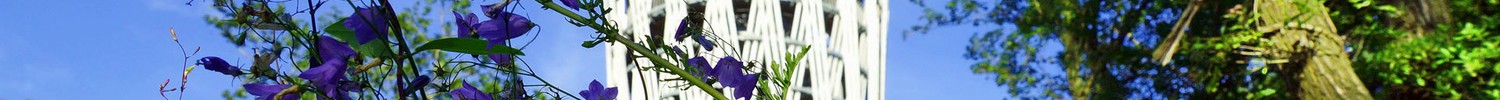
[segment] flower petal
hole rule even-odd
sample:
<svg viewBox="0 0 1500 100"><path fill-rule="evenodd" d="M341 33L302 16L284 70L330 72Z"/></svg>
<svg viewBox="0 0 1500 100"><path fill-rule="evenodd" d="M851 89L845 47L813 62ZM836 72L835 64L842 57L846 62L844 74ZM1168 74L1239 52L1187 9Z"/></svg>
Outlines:
<svg viewBox="0 0 1500 100"><path fill-rule="evenodd" d="M270 100L278 93L285 89L290 87L292 85L284 84L246 84L242 85L246 92L248 92L252 95L256 96L257 100ZM295 93L290 93L292 94L287 94L283 96L283 100L293 100L299 96Z"/></svg>
<svg viewBox="0 0 1500 100"><path fill-rule="evenodd" d="M565 6L566 6L572 9L577 10L579 8L580 4L581 3L577 0L561 0Z"/></svg>
<svg viewBox="0 0 1500 100"><path fill-rule="evenodd" d="M688 20L687 19L683 19L678 26L675 39L679 42L683 41L687 37L689 37L686 35L691 35L687 33L688 23L687 25Z"/></svg>
<svg viewBox="0 0 1500 100"><path fill-rule="evenodd" d="M388 25L384 22L388 19L377 13L380 12L376 9L364 8L358 8L357 6L355 13L342 23L345 27L354 31L359 43L363 44L369 41L379 39L384 39L388 33Z"/></svg>
<svg viewBox="0 0 1500 100"><path fill-rule="evenodd" d="M726 58L721 58L717 65L716 70L718 71L716 76L719 80L720 83L726 86L736 86L743 82L742 81L743 74L742 69L742 63L733 57L724 57Z"/></svg>
<svg viewBox="0 0 1500 100"><path fill-rule="evenodd" d="M584 91L580 91L579 94L584 100L594 100L596 99L593 95L591 91L587 90L582 90Z"/></svg>
<svg viewBox="0 0 1500 100"><path fill-rule="evenodd" d="M347 98L347 96L342 95L350 89L344 89L340 83L340 81L347 79L347 77L343 75L346 67L346 62L341 58L336 58L326 61L321 65L307 70L302 73L298 77L308 80L312 82L314 86L324 93L324 95L335 96L342 98Z"/></svg>
<svg viewBox="0 0 1500 100"><path fill-rule="evenodd" d="M691 36L703 47L706 49L704 50L713 51L715 46L714 42L711 41L701 35L695 35Z"/></svg>
<svg viewBox="0 0 1500 100"><path fill-rule="evenodd" d="M596 91L600 91L604 89L605 88L601 83L596 80L594 80L590 83L589 88L589 90ZM599 92L594 92L597 93Z"/></svg>
<svg viewBox="0 0 1500 100"><path fill-rule="evenodd" d="M514 63L513 59L514 55L504 54L488 54L489 58L497 64L502 65L507 65L512 64ZM507 40L490 40L489 43L489 47L493 47L497 45L506 45L506 41L509 41Z"/></svg>
<svg viewBox="0 0 1500 100"><path fill-rule="evenodd" d="M428 84L430 83L430 79L429 76L423 75L422 75L413 80L407 87L402 90L404 94L401 95L409 95L418 90L420 90Z"/></svg>
<svg viewBox="0 0 1500 100"><path fill-rule="evenodd" d="M580 96L585 100L614 100L616 95L618 94L618 90L614 87L610 87L606 88L601 83L596 80L593 80L590 84L588 89L579 92Z"/></svg>
<svg viewBox="0 0 1500 100"><path fill-rule="evenodd" d="M738 83L735 84L738 86L732 86L736 88L735 91L735 98L748 98L752 96L754 91L753 91L756 87L758 79L757 78L754 74L748 74L750 75L745 75L739 78Z"/></svg>
<svg viewBox="0 0 1500 100"><path fill-rule="evenodd" d="M698 57L694 57L689 59L689 63L688 64L694 68L696 68L698 72L693 74L695 74L695 76L704 77L705 80L707 75L708 76L712 76L716 75L716 70L711 67L706 59L706 58L700 56Z"/></svg>
<svg viewBox="0 0 1500 100"><path fill-rule="evenodd" d="M612 87L604 89L600 95L601 98L598 100L614 100L618 93L618 89L614 87Z"/></svg>
<svg viewBox="0 0 1500 100"><path fill-rule="evenodd" d="M684 57L686 56L686 52L683 52L680 48L674 46L673 48L672 46L672 48L673 53L676 53L676 56L684 56Z"/></svg>
<svg viewBox="0 0 1500 100"><path fill-rule="evenodd" d="M270 96L275 94L281 91L286 88L290 87L290 85L282 84L245 84L243 85L242 85L246 92L256 96Z"/></svg>
<svg viewBox="0 0 1500 100"><path fill-rule="evenodd" d="M343 59L347 59L345 58L358 54L353 49L349 47L349 45L339 41L331 37L327 36L321 36L318 41L317 48L320 56L322 60Z"/></svg>
<svg viewBox="0 0 1500 100"><path fill-rule="evenodd" d="M478 24L478 20L476 19L476 15L472 13L468 13L463 15L457 12L454 12L455 19L455 23L457 28L457 33L458 37L470 37L471 34L473 34L475 28L474 27Z"/></svg>
<svg viewBox="0 0 1500 100"><path fill-rule="evenodd" d="M456 99L461 100L492 100L492 97L489 95L468 84L465 82L466 83L461 83L463 84L463 88L457 89L450 91L451 95Z"/></svg>
<svg viewBox="0 0 1500 100"><path fill-rule="evenodd" d="M508 0L506 1L498 2L493 4L481 5L482 10L486 16L492 19L499 19L499 14L503 13L503 9L507 7L509 2Z"/></svg>
<svg viewBox="0 0 1500 100"><path fill-rule="evenodd" d="M491 40L512 39L520 36L525 34L535 26L530 20L522 16L507 12L501 12L498 16L502 18L493 19L479 23L477 27L478 34L486 39Z"/></svg>

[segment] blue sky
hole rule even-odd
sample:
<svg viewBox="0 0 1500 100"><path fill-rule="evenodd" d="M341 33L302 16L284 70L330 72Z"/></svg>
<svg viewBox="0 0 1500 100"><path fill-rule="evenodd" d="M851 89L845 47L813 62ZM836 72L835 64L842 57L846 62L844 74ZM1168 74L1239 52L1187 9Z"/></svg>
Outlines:
<svg viewBox="0 0 1500 100"><path fill-rule="evenodd" d="M191 51L192 47L202 47L201 53L189 60L204 56L220 56L235 64L248 63L247 50L234 46L218 35L217 30L203 21L204 15L218 13L201 3L196 6L182 5L189 0L109 0L87 1L53 0L22 0L0 4L0 47L0 100L143 100L162 99L156 91L158 85L171 78L176 86L183 66L182 55L167 30L174 27L184 45ZM921 9L905 0L891 0L891 23L887 63L887 98L894 100L964 100L1006 98L1005 93L986 75L970 73L968 65L974 62L962 58L963 49L971 35L978 31L955 28L938 29L929 34L914 35L902 39L900 30L915 24ZM520 11L543 26L539 28L542 37L525 50L527 59L543 77L565 89L574 91L583 89L591 79L603 79L602 48L581 48L578 43L589 39L591 29L570 26L552 12L536 9ZM190 75L184 100L209 100L220 99L220 92L240 87L228 76L200 69ZM538 7L532 2L525 2L526 7ZM343 6L341 1L333 1L329 3ZM445 22L452 18L434 18ZM174 93L169 98L176 98Z"/></svg>

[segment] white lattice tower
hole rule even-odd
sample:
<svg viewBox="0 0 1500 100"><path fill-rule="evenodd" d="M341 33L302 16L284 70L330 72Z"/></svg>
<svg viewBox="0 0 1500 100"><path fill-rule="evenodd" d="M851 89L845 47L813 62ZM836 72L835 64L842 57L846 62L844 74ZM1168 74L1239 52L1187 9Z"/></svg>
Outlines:
<svg viewBox="0 0 1500 100"><path fill-rule="evenodd" d="M692 53L688 56L703 56L711 62L717 62L721 57L732 56L761 68L766 68L772 63L784 63L785 54L799 52L801 47L810 46L810 51L799 66L791 72L748 72L753 73L793 73L791 87L770 87L776 90L791 88L792 91L777 94L787 94L786 100L884 100L885 61L888 14L886 0L604 0L604 7L616 10L605 17L615 22L624 34L641 42L647 41L648 36L653 34L674 37L678 24L688 15L690 7L701 7L704 17L703 32L718 45L714 51ZM658 81L678 77L674 74L638 69L639 65L651 65L647 58L627 59L627 54L632 54L622 44L606 44L606 57L608 86L621 88L619 98L623 100L652 100L661 99L706 100L713 98L683 81ZM666 44L676 46L690 52L704 49L691 39L679 43L673 38L665 38ZM728 97L732 97L734 88L720 90ZM712 84L716 87L723 87L718 84Z"/></svg>

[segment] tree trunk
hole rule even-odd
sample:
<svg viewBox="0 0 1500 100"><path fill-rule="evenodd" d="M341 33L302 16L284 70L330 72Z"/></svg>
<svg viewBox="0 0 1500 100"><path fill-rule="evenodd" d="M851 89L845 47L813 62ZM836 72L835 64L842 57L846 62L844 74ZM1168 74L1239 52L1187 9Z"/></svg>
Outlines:
<svg viewBox="0 0 1500 100"><path fill-rule="evenodd" d="M1351 67L1349 59L1344 49L1344 37L1338 35L1328 13L1328 9L1320 2L1312 0L1255 0L1256 13L1262 14L1260 21L1262 32L1266 32L1270 48L1276 52L1290 53L1277 58L1284 58L1287 62L1273 65L1294 76L1293 82L1298 82L1290 92L1294 92L1303 99L1318 100L1362 100L1371 99L1370 95ZM1266 61L1271 64L1278 61Z"/></svg>

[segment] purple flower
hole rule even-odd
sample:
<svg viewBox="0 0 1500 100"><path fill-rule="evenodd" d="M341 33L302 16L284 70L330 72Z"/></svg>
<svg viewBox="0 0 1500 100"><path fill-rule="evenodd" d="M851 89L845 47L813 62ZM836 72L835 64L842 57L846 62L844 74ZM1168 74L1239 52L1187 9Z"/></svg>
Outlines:
<svg viewBox="0 0 1500 100"><path fill-rule="evenodd" d="M321 36L318 41L320 42L316 45L321 59L325 61L335 59L342 59L358 54L346 44L328 36Z"/></svg>
<svg viewBox="0 0 1500 100"><path fill-rule="evenodd" d="M477 30L479 35L484 38L489 40L493 40L510 39L518 37L526 33L535 26L531 24L534 24L529 19L522 16L507 12L501 12L496 16L492 16L490 20L481 22L477 26Z"/></svg>
<svg viewBox="0 0 1500 100"><path fill-rule="evenodd" d="M471 34L473 34L475 28L479 22L478 23L477 16L476 15L472 13L468 13L464 15L462 15L458 12L454 12L455 19L456 19L455 23L457 27L458 36L461 37L470 37Z"/></svg>
<svg viewBox="0 0 1500 100"><path fill-rule="evenodd" d="M743 63L731 56L720 59L717 65L717 76L721 84L727 87L732 87L736 89L735 94L734 93L735 98L748 98L753 95L752 90L756 88L757 83L758 79L754 74L745 74L741 71L743 67Z"/></svg>
<svg viewBox="0 0 1500 100"><path fill-rule="evenodd" d="M272 100L278 92L279 93L285 89L289 88L292 85L282 84L245 84L242 85L246 92L248 92L256 97L257 95L256 100ZM281 100L295 100L299 97L299 93L289 93L282 96Z"/></svg>
<svg viewBox="0 0 1500 100"><path fill-rule="evenodd" d="M720 83L726 86L736 86L744 82L740 82L740 78L744 75L741 70L742 66L742 62L739 61L732 57L726 57L719 60L716 70L717 71L715 76L719 79Z"/></svg>
<svg viewBox="0 0 1500 100"><path fill-rule="evenodd" d="M305 71L297 77L299 77L308 80L321 91L326 95L333 97L348 98L342 94L348 91L353 90L342 86L340 82L347 79L347 77L343 75L346 69L346 62L341 58L337 58L325 61L322 65L316 66Z"/></svg>
<svg viewBox="0 0 1500 100"><path fill-rule="evenodd" d="M430 79L429 76L423 75L418 77L408 84L408 86L402 90L404 94L401 95L409 95L416 91L416 90L420 90L428 84L430 83Z"/></svg>
<svg viewBox="0 0 1500 100"><path fill-rule="evenodd" d="M457 89L450 91L450 92L454 99L459 100L493 100L491 96L488 94L484 93L476 88L470 85L465 82L466 83L461 83L463 84L463 88Z"/></svg>
<svg viewBox="0 0 1500 100"><path fill-rule="evenodd" d="M348 18L350 20L345 20L342 24L347 28L351 30L355 31L358 41L362 44L372 40L379 39L384 39L388 33L387 24L384 22L388 19L379 14L375 14L379 11L377 9L361 8L356 7L356 12Z"/></svg>
<svg viewBox="0 0 1500 100"><path fill-rule="evenodd" d="M219 72L226 75L237 76L244 74L244 73L240 71L240 69L227 63L226 61L218 57L213 56L209 56L200 59L197 64L202 65L207 69L213 71Z"/></svg>
<svg viewBox="0 0 1500 100"><path fill-rule="evenodd" d="M758 79L755 74L748 74L740 77L737 81L742 83L737 83L736 87L735 94L734 93L735 98L747 98L747 99L753 96L753 89L757 88L757 83Z"/></svg>
<svg viewBox="0 0 1500 100"><path fill-rule="evenodd" d="M694 75L706 80L708 75L709 76L713 76L717 75L716 72L705 58L700 56L701 57L696 57L688 59L688 65L693 67L697 69L697 73L693 73Z"/></svg>
<svg viewBox="0 0 1500 100"><path fill-rule="evenodd" d="M616 87L610 87L606 88L600 83L596 80L595 80L591 82L588 90L584 90L579 92L580 96L583 96L584 100L615 100L615 98L618 93L618 91Z"/></svg>
<svg viewBox="0 0 1500 100"><path fill-rule="evenodd" d="M561 0L564 5L572 9L577 10L579 8L580 2L577 0Z"/></svg>
<svg viewBox="0 0 1500 100"><path fill-rule="evenodd" d="M489 46L493 47L497 45L506 45L507 41L510 39L516 38L527 33L532 28L535 26L530 20L522 16L507 12L498 12L497 16L491 16L491 20L481 22L476 26L478 35L489 41ZM488 56L498 64L504 65L513 63L512 59L513 55L503 54L491 54Z"/></svg>

